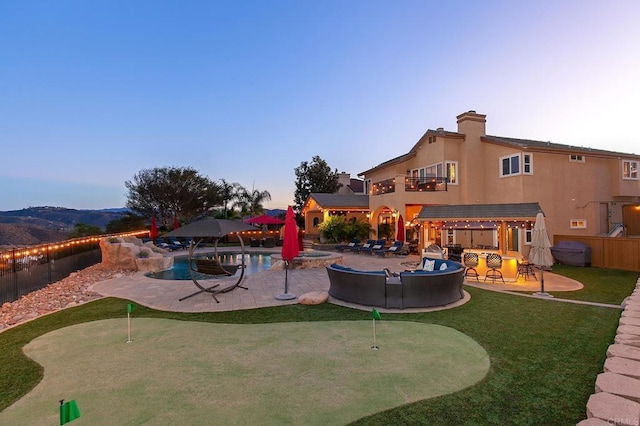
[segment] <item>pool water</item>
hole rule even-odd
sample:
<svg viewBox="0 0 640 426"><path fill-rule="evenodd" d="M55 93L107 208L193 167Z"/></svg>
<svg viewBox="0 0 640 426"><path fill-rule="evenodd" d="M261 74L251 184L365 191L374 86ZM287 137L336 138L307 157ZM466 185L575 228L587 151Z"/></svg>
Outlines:
<svg viewBox="0 0 640 426"><path fill-rule="evenodd" d="M188 266L188 257L182 256L176 256L174 259L174 266L170 269L154 273L147 274L148 277L152 278L168 280L191 280L191 277ZM271 265L271 253L244 253L245 269L245 276L250 275L270 269ZM219 259L222 264L242 264L242 253L219 253ZM196 273L196 279L211 279L217 277L211 275ZM197 255L199 257L211 257L214 253L205 253ZM241 274L240 270L237 270L236 275Z"/></svg>

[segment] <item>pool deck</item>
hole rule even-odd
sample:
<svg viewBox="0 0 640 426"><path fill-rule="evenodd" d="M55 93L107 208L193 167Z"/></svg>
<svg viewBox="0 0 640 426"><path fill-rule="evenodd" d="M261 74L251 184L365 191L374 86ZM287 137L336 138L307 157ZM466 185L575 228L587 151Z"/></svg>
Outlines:
<svg viewBox="0 0 640 426"><path fill-rule="evenodd" d="M241 285L247 289L237 288L232 291L216 295L218 304L210 294L202 293L181 301L178 300L199 290L191 280L174 281L149 278L142 272L105 281L94 284L90 289L104 296L123 298L154 309L179 312L215 312L298 304L297 298L289 300L279 300L275 296L285 293L285 270L268 270L245 277ZM358 269L380 270L386 267L395 272L403 271L419 260L417 255L384 257L344 252L342 264ZM329 281L326 269L322 268L294 269L288 271L288 293L298 296L313 291L329 291ZM475 287L498 291L540 292L540 282L532 279L526 281L521 278L516 282L505 285L470 281L464 284ZM545 272L545 292L574 291L583 288L581 283L550 272ZM245 252L280 253L280 248L269 249L261 248L247 248ZM348 304L330 298L329 302L360 309L371 309L370 307ZM437 310L442 308L433 309L406 310L378 309L389 312L405 312ZM467 292L464 300L445 308L457 307L470 299ZM201 281L202 286L212 285L220 279ZM237 251L237 248L223 248L218 251ZM199 249L201 253L210 252L212 249ZM187 255L183 252L173 252L172 255ZM236 278L230 277L222 279L235 282ZM538 297L526 293L527 297Z"/></svg>

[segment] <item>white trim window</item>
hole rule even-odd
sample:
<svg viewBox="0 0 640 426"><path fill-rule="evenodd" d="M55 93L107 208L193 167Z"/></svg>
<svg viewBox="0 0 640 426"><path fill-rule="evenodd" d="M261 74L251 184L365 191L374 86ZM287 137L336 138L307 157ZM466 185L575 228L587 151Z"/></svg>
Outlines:
<svg viewBox="0 0 640 426"><path fill-rule="evenodd" d="M533 173L533 158L532 154L528 153L523 153L522 156L523 170L523 174L530 175L534 174Z"/></svg>
<svg viewBox="0 0 640 426"><path fill-rule="evenodd" d="M500 157L500 177L505 177L523 174L529 175L533 175L533 155L529 153L519 153L506 156Z"/></svg>
<svg viewBox="0 0 640 426"><path fill-rule="evenodd" d="M459 184L458 167L458 162L456 161L446 161L445 164L446 176L448 180L448 184L453 185L457 185Z"/></svg>
<svg viewBox="0 0 640 426"><path fill-rule="evenodd" d="M443 177L443 165L442 163L438 163L426 167L426 177L428 178L432 178Z"/></svg>
<svg viewBox="0 0 640 426"><path fill-rule="evenodd" d="M520 154L515 154L507 156L500 157L500 177L505 177L510 176L517 175L521 174L520 167Z"/></svg>
<svg viewBox="0 0 640 426"><path fill-rule="evenodd" d="M570 229L586 229L587 227L587 220L585 219L570 219Z"/></svg>
<svg viewBox="0 0 640 426"><path fill-rule="evenodd" d="M583 155L574 154L570 154L569 159L570 162L579 162L584 163L585 161L585 159Z"/></svg>
<svg viewBox="0 0 640 426"><path fill-rule="evenodd" d="M368 179L364 180L364 194L370 195L371 187L371 179Z"/></svg>
<svg viewBox="0 0 640 426"><path fill-rule="evenodd" d="M638 169L639 162L635 160L622 160L622 179L627 180L639 180Z"/></svg>
<svg viewBox="0 0 640 426"><path fill-rule="evenodd" d="M532 243L532 241L533 229L529 228L530 229L525 229L524 238L524 244L527 245L531 245Z"/></svg>

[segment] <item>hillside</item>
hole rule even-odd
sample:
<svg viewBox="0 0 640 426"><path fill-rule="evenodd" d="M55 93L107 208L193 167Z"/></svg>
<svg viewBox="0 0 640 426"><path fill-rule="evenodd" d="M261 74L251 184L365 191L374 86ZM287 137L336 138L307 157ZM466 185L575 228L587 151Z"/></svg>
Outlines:
<svg viewBox="0 0 640 426"><path fill-rule="evenodd" d="M97 226L104 229L107 223L121 217L127 209L79 210L57 207L30 207L21 210L7 211L0 212L0 246L20 246L59 241L66 239L68 234L76 224L81 223L88 225Z"/></svg>

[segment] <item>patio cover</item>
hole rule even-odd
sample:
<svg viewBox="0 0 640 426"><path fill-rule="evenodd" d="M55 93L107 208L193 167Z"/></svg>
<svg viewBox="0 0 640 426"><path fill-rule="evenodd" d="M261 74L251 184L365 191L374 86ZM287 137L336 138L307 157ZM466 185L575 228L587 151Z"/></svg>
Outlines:
<svg viewBox="0 0 640 426"><path fill-rule="evenodd" d="M458 221L466 220L473 221L492 221L515 220L535 220L537 214L543 211L538 203L510 203L508 204L480 204L458 205L443 205L423 206L416 219L423 221L455 220Z"/></svg>

